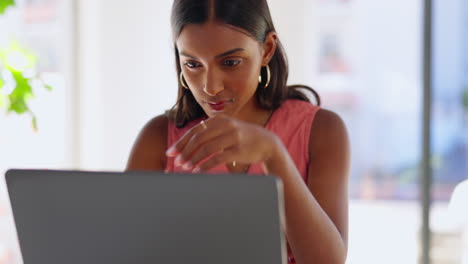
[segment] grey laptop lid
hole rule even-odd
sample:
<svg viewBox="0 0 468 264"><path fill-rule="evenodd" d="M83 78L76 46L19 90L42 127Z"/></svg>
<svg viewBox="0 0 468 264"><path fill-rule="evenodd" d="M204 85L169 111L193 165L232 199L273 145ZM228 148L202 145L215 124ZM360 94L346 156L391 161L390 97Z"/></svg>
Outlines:
<svg viewBox="0 0 468 264"><path fill-rule="evenodd" d="M280 181L273 177L240 175L168 175L156 172L131 172L121 173L62 171L11 170L6 173L6 180L24 263L29 264L108 264L124 263L155 264L220 263L233 264L286 263L285 244L282 229L283 210Z"/></svg>

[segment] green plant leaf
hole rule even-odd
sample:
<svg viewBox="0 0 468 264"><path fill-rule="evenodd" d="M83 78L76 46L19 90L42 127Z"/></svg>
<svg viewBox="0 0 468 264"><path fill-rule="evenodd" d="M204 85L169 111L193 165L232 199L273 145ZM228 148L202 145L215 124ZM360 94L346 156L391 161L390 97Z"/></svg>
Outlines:
<svg viewBox="0 0 468 264"><path fill-rule="evenodd" d="M35 132L37 132L38 131L37 120L36 116L33 115L32 120L32 127L34 131Z"/></svg>
<svg viewBox="0 0 468 264"><path fill-rule="evenodd" d="M44 86L48 91L52 91L53 89L54 88L50 85L46 84L44 84Z"/></svg>
<svg viewBox="0 0 468 264"><path fill-rule="evenodd" d="M47 84L37 75L29 77L24 77L24 72L27 70L36 68L37 60L36 56L34 52L24 47L17 41L12 40L7 49L0 48L0 64L2 65L3 69L9 72L13 78L14 82L13 90L8 94L4 94L0 93L0 106L5 108L7 114L13 112L20 115L21 114L29 113L31 116L31 124L34 131L37 132L38 130L37 118L28 106L29 99L34 97L33 88L30 84L37 80L42 82L44 88L50 91L52 90L52 86ZM0 90L5 84L4 80L0 79ZM6 0L0 0L0 4L4 4ZM11 5L15 1L9 0Z"/></svg>
<svg viewBox="0 0 468 264"><path fill-rule="evenodd" d="M17 98L19 99L11 100L10 98L10 104L7 111L10 112L14 112L18 114L22 114L28 112L29 110L29 109L24 99L23 101L22 98Z"/></svg>
<svg viewBox="0 0 468 264"><path fill-rule="evenodd" d="M38 130L37 118L28 106L29 99L34 97L33 88L31 85L34 81L39 81L42 83L42 87L50 91L54 88L50 85L46 84L39 74L35 74L35 76L24 77L24 72L28 70L36 70L37 58L34 52L23 46L16 40L11 40L9 46L6 48L0 48L0 65L2 66L2 70L8 71L13 78L14 82L12 85L14 85L13 90L8 94L0 93L0 104L0 108L4 108L7 114L13 112L19 115L27 113L31 114L31 126L36 133ZM7 7L15 4L15 0L0 0L0 15ZM0 78L0 92L6 81Z"/></svg>
<svg viewBox="0 0 468 264"><path fill-rule="evenodd" d="M3 79L0 79L0 108L3 108L5 103L4 102L8 100L7 96L2 93L2 89L5 83Z"/></svg>
<svg viewBox="0 0 468 264"><path fill-rule="evenodd" d="M14 79L16 83L16 87L8 96L10 103L7 111L12 113L12 111L18 114L22 114L29 111L29 107L27 105L27 100L33 96L32 89L27 79L23 77L22 73L11 69L9 69L12 74Z"/></svg>
<svg viewBox="0 0 468 264"><path fill-rule="evenodd" d="M27 69L30 69L35 67L37 63L37 58L34 52L22 45L16 40L11 40L8 47L5 49L0 49L0 58L5 67L19 71L23 71Z"/></svg>
<svg viewBox="0 0 468 264"><path fill-rule="evenodd" d="M14 0L0 0L0 14L3 14L8 7L12 6L16 5L15 4Z"/></svg>
<svg viewBox="0 0 468 264"><path fill-rule="evenodd" d="M0 108L6 107L5 106L6 103L7 105L9 101L7 96L1 93L0 94Z"/></svg>

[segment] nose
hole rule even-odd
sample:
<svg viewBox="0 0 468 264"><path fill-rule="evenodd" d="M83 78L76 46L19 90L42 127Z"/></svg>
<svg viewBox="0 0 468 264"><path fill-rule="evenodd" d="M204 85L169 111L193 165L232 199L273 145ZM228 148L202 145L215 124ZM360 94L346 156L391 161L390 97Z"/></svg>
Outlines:
<svg viewBox="0 0 468 264"><path fill-rule="evenodd" d="M206 77L205 86L204 84L203 90L207 95L211 96L215 96L219 93L224 90L223 80L222 79L222 75L213 71L209 71L211 72L207 72Z"/></svg>

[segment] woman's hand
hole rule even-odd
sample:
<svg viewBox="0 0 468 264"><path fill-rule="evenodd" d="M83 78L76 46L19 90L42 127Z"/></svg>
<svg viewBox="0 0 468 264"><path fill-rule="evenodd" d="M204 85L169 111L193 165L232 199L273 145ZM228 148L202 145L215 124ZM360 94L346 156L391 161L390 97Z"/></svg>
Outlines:
<svg viewBox="0 0 468 264"><path fill-rule="evenodd" d="M176 157L175 164L189 170L196 172L202 170L208 170L222 164L226 164L235 161L242 164L249 164L268 161L274 153L279 140L275 134L260 126L234 119L225 115L219 115L205 121L193 127L177 142L165 153L171 157Z"/></svg>

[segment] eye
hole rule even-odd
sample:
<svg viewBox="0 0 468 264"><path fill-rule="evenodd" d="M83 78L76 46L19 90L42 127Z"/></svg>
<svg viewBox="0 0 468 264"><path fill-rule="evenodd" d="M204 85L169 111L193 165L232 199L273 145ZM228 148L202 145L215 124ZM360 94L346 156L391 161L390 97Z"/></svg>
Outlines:
<svg viewBox="0 0 468 264"><path fill-rule="evenodd" d="M223 62L223 66L231 67L235 67L236 66L242 61L238 60L235 60L232 59L228 60L224 60Z"/></svg>
<svg viewBox="0 0 468 264"><path fill-rule="evenodd" d="M197 62L193 61L189 61L184 64L184 65L189 68L193 69L199 67L201 67L201 64Z"/></svg>

